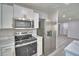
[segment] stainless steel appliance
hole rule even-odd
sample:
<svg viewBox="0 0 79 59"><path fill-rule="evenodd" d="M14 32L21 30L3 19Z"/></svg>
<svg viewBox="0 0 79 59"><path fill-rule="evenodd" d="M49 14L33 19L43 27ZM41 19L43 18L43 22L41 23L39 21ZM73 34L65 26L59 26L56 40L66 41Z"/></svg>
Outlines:
<svg viewBox="0 0 79 59"><path fill-rule="evenodd" d="M53 31L53 26L54 26L52 22L51 21L49 22L44 19L40 19L39 22L39 29L37 29L37 35L44 37L43 38L43 55L47 55L53 52L56 48L56 33L54 29Z"/></svg>
<svg viewBox="0 0 79 59"><path fill-rule="evenodd" d="M31 35L33 34L27 34L27 32L18 32L20 33L16 33L15 40L15 45L16 49L15 47L16 55L17 56L31 56L37 53L37 39L36 38Z"/></svg>
<svg viewBox="0 0 79 59"><path fill-rule="evenodd" d="M27 20L23 20L15 19L14 22L14 28L34 28L34 21Z"/></svg>

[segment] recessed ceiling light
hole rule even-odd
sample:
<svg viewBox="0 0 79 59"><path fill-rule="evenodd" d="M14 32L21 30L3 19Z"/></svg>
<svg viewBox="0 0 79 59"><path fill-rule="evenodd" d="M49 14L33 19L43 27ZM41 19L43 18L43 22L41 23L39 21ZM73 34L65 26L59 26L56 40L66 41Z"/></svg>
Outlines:
<svg viewBox="0 0 79 59"><path fill-rule="evenodd" d="M64 3L65 5L69 5L71 3Z"/></svg>
<svg viewBox="0 0 79 59"><path fill-rule="evenodd" d="M65 14L61 17L65 18L67 16Z"/></svg>
<svg viewBox="0 0 79 59"><path fill-rule="evenodd" d="M68 19L71 20L71 18Z"/></svg>

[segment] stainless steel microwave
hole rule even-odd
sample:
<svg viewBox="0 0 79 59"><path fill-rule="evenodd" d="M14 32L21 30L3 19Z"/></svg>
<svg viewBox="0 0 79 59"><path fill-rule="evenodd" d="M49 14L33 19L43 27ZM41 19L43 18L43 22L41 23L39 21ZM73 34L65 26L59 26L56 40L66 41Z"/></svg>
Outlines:
<svg viewBox="0 0 79 59"><path fill-rule="evenodd" d="M21 20L15 19L14 22L14 28L34 28L34 21L26 20Z"/></svg>

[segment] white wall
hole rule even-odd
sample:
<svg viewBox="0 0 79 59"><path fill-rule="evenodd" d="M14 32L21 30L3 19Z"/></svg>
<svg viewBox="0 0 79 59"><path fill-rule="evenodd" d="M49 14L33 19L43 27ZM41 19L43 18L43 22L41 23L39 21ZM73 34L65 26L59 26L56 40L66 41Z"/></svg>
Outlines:
<svg viewBox="0 0 79 59"><path fill-rule="evenodd" d="M63 34L66 35L68 34L68 23L63 23Z"/></svg>
<svg viewBox="0 0 79 59"><path fill-rule="evenodd" d="M34 34L35 35L37 33L33 31L36 29L31 30L33 29L15 29L17 30L11 29L0 29L0 37L4 37L11 36L15 36L13 35L17 32L30 32Z"/></svg>
<svg viewBox="0 0 79 59"><path fill-rule="evenodd" d="M73 21L69 22L68 26L69 24L68 31L68 37L79 39L79 21Z"/></svg>
<svg viewBox="0 0 79 59"><path fill-rule="evenodd" d="M48 18L54 22L58 22L58 11L56 11L48 15Z"/></svg>

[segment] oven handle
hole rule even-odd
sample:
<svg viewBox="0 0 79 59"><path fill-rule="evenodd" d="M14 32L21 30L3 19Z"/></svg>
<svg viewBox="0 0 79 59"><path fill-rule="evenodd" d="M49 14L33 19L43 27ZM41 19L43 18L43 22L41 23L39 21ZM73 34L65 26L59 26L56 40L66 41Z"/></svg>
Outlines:
<svg viewBox="0 0 79 59"><path fill-rule="evenodd" d="M17 45L15 45L15 48L27 45L37 42L37 40L33 41L26 43L21 44Z"/></svg>

